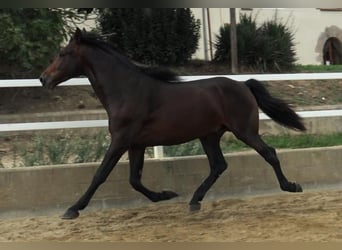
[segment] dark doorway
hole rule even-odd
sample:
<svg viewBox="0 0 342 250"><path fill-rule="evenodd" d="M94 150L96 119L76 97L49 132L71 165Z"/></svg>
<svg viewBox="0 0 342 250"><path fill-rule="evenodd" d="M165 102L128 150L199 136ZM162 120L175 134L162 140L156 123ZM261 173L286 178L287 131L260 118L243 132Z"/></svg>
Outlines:
<svg viewBox="0 0 342 250"><path fill-rule="evenodd" d="M342 64L342 46L340 41L336 38L333 37L326 40L323 50L323 58L324 64Z"/></svg>

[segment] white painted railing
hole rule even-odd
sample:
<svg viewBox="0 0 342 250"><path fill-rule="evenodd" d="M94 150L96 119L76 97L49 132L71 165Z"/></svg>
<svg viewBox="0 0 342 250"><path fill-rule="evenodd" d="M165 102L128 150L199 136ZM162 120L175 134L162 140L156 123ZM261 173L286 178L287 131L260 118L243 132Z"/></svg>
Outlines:
<svg viewBox="0 0 342 250"><path fill-rule="evenodd" d="M256 74L234 75L212 75L190 76L180 76L181 81L189 81L217 77L225 77L240 81L245 81L252 78L262 81L274 81L297 80L319 80L342 79L342 73L298 73L294 74ZM76 128L85 128L104 127L108 126L108 120L83 120L81 121L66 121L44 122L11 123L7 124L0 124L0 132L20 131L41 130L57 129ZM41 84L38 79L15 79L13 80L0 80L0 88L9 87L41 87ZM323 110L321 111L302 111L297 113L304 118L317 117L342 116L342 110ZM87 78L73 78L61 84L63 86L77 86L88 85L90 84ZM163 158L163 152L162 147L154 147L155 158ZM260 114L260 120L269 119L265 114Z"/></svg>
<svg viewBox="0 0 342 250"><path fill-rule="evenodd" d="M218 77L225 77L233 79L239 81L245 81L252 78L262 81L274 81L297 80L323 80L338 79L342 79L342 73L296 73L294 74L255 74L233 75L210 75L188 76L181 76L180 79L182 81L189 81L209 78ZM0 88L5 87L40 87L42 86L38 79L12 79L10 80L0 80ZM73 78L61 84L61 85L66 86L74 86L89 85L89 82L87 78Z"/></svg>

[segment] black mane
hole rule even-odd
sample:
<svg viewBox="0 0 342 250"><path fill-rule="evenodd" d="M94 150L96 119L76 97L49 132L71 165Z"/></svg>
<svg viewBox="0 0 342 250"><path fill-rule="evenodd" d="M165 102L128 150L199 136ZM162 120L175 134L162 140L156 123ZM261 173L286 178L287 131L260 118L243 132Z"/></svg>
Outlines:
<svg viewBox="0 0 342 250"><path fill-rule="evenodd" d="M82 38L81 42L89 46L96 47L106 52L107 53L112 54L119 59L123 63L127 66L131 68L139 71L155 79L168 82L177 81L179 76L174 72L166 68L158 66L150 66L138 63L133 62L123 55L118 53L113 45L108 42L104 41L99 35L93 32L88 32L82 31Z"/></svg>

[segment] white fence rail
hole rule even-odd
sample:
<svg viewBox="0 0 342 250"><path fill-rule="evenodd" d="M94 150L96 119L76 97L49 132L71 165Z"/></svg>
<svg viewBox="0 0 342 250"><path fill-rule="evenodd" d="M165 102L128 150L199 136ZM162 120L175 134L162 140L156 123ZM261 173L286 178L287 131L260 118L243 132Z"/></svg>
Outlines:
<svg viewBox="0 0 342 250"><path fill-rule="evenodd" d="M294 74L256 74L234 75L212 75L190 76L182 76L179 78L183 81L189 81L209 78L218 77L218 76L230 78L239 81L245 81L252 78L262 81L274 81L297 80L319 80L342 79L342 73L298 73ZM65 121L43 122L12 123L6 124L0 124L0 132L20 131L41 130L75 128L83 128L106 127L108 124L108 120L84 120L80 121ZM0 88L11 87L41 87L41 84L38 79L15 79L13 80L0 80ZM303 111L297 113L303 117L319 117L342 116L342 110L324 110L320 111ZM77 86L88 85L90 84L87 78L73 78L60 85L65 86ZM163 158L163 151L161 147L155 147L154 150L156 158ZM269 119L264 113L260 115L260 120Z"/></svg>
<svg viewBox="0 0 342 250"><path fill-rule="evenodd" d="M297 80L321 80L342 79L342 73L297 73L295 74L255 74L233 75L210 75L188 76L181 76L180 79L182 81L187 81L218 77L218 76L230 78L239 81L245 81L252 78L262 81L274 81ZM0 88L5 87L40 87L42 86L38 79L14 79L12 80L0 80ZM89 85L89 82L87 78L73 78L60 85L67 86L74 86Z"/></svg>

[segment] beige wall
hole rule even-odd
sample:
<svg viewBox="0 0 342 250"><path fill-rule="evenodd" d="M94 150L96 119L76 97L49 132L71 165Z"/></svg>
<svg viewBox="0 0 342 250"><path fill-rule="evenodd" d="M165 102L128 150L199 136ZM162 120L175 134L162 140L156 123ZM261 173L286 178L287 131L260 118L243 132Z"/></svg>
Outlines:
<svg viewBox="0 0 342 250"><path fill-rule="evenodd" d="M297 64L323 64L322 53L321 55L324 43L329 37L336 36L342 43L342 12L321 11L315 8L255 8L251 11L247 11L237 8L237 20L240 13L250 13L255 16L258 23L262 23L264 20L271 19L277 11L277 16L285 22L288 21L289 26L295 33L295 39L296 51L298 59ZM215 37L219 32L219 28L226 23L229 23L229 8L210 8L211 33L212 41L215 42ZM205 59L207 54L210 59L209 46L209 41L208 26L205 38L203 30L203 8L191 8L195 17L201 20L202 25L200 30L201 36L199 43L199 48L193 57L199 59ZM92 29L95 25L94 15L92 19L79 26L81 28L85 27L88 30ZM208 48L206 52L204 43L206 43ZM207 20L207 15L205 14L205 20Z"/></svg>
<svg viewBox="0 0 342 250"><path fill-rule="evenodd" d="M321 54L325 40L332 36L338 37L342 42L342 12L333 12L321 11L315 8L293 8L285 9L279 8L277 12L278 17L288 23L291 28L295 33L295 39L296 51L298 59L297 64L322 64L323 59ZM219 28L225 23L229 23L229 8L210 8L211 29L213 41L215 40L215 35L219 33ZM277 9L271 8L255 9L251 11L241 11L241 9L237 9L237 18L240 12L245 13L250 13L258 18L256 18L257 23L261 23L265 20L270 19L275 15ZM198 50L194 56L194 58L203 59L205 58L203 30L201 27L201 37ZM202 8L194 8L193 10L194 16L202 21ZM209 48L208 40L207 42Z"/></svg>

